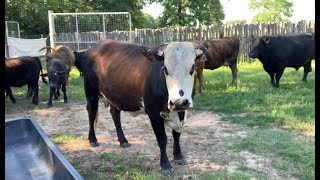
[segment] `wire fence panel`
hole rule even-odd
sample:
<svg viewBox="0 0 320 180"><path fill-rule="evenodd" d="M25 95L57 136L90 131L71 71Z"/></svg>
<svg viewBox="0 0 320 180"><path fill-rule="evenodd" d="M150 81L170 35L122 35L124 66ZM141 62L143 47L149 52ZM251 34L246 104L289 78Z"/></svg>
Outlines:
<svg viewBox="0 0 320 180"><path fill-rule="evenodd" d="M6 35L7 37L11 37L20 38L20 32L19 23L14 21L5 21L6 31Z"/></svg>
<svg viewBox="0 0 320 180"><path fill-rule="evenodd" d="M54 13L51 11L48 12L49 20L49 26L51 47L58 45L65 45L69 47L73 50L79 50L86 49L92 46L101 40L112 39L131 42L131 17L130 13L126 12L116 12L84 13Z"/></svg>

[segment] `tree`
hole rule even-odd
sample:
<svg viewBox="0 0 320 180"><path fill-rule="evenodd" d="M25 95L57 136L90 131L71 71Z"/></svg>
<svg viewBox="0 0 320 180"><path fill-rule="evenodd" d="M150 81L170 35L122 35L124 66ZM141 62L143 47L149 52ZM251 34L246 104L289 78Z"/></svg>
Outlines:
<svg viewBox="0 0 320 180"><path fill-rule="evenodd" d="M21 34L27 35L40 34L48 34L48 10L52 10L54 12L64 13L69 12L69 13L90 12L129 12L131 16L133 27L142 28L145 23L146 18L142 12L142 9L145 4L144 0L80 0L61 0L57 1L51 0L6 0L5 3L5 21L16 21L19 23Z"/></svg>
<svg viewBox="0 0 320 180"><path fill-rule="evenodd" d="M163 15L159 18L162 26L189 26L196 23L197 19L201 25L209 25L215 23L221 23L225 16L223 10L222 6L219 0L151 0L148 2L158 2L164 6L164 10Z"/></svg>
<svg viewBox="0 0 320 180"><path fill-rule="evenodd" d="M288 21L290 17L292 17L293 8L293 4L292 2L288 2L288 0L250 0L249 4L249 8L253 10L257 10L258 12L253 18L253 22L283 22Z"/></svg>

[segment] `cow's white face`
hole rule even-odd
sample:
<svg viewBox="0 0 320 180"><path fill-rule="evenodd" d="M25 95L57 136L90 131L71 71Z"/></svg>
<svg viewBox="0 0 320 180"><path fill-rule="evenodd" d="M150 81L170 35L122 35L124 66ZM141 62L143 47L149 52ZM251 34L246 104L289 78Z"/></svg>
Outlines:
<svg viewBox="0 0 320 180"><path fill-rule="evenodd" d="M194 47L194 44L190 42L173 42L168 44L164 51L159 51L159 55L163 53L164 59L164 65L162 69L166 79L166 83L169 97L168 98L168 110L175 110L179 111L181 110L185 110L189 107L193 107L193 102L191 96L193 88L194 81L195 67L196 69L195 62L196 57L204 53L203 50Z"/></svg>

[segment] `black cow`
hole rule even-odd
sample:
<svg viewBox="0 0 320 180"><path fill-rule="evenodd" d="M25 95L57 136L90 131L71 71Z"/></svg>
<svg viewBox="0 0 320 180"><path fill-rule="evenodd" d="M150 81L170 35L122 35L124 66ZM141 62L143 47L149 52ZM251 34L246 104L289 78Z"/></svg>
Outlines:
<svg viewBox="0 0 320 180"><path fill-rule="evenodd" d="M166 154L167 138L165 131L164 123L173 129L172 133L174 141L173 152L175 162L181 165L185 165L186 163L181 152L179 143L180 135L186 116L186 110L193 105L191 94L193 88L195 69L195 59L200 59L202 55L206 50L205 46L197 46L190 42L175 42L160 46L156 48L151 48L146 46L116 41L102 41L93 47L87 50L82 60L81 64L84 80L84 85L87 102L87 108L89 119L89 134L88 138L91 146L99 146L96 138L94 128L97 121L98 100L100 94L107 99L110 104L110 111L117 131L118 141L122 147L128 147L129 143L124 134L121 126L120 117L120 111L138 112L142 110L148 114L159 146L161 155L160 164L163 171L166 175L172 175L172 167Z"/></svg>
<svg viewBox="0 0 320 180"><path fill-rule="evenodd" d="M269 74L271 79L270 83L275 87L279 87L279 82L282 75L286 67L292 67L298 70L303 65L304 69L303 81L307 81L307 74L312 71L311 65L311 61L315 56L315 38L314 34L301 34L297 35L266 36L258 37L254 38L252 44L252 48L249 54L250 58L258 58L262 62L264 70ZM275 77L276 81L273 81Z"/></svg>
<svg viewBox="0 0 320 180"><path fill-rule="evenodd" d="M27 97L31 97L33 95L32 103L38 105L39 100L38 99L38 83L40 72L41 72L42 81L47 84L47 82L44 77L46 77L45 76L42 71L42 66L39 58L37 57L30 57L26 56L24 57L14 58L5 60L5 87L6 93L10 98L10 99L14 104L17 100L13 97L11 88L9 87L21 87L25 85L28 85L28 90Z"/></svg>
<svg viewBox="0 0 320 180"><path fill-rule="evenodd" d="M50 89L50 93L49 97L48 106L49 108L52 107L52 97L54 96L55 100L56 98L57 100L60 95L59 89L61 88L64 95L64 103L68 103L68 99L66 93L66 84L68 80L69 71L68 67L65 63L58 59L54 58L51 59L47 60L47 70L49 81Z"/></svg>

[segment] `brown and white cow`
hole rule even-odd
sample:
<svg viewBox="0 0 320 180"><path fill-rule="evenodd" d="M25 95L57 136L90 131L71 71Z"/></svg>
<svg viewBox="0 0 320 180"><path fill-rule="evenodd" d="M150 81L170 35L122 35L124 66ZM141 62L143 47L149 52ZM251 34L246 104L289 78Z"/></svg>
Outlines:
<svg viewBox="0 0 320 180"><path fill-rule="evenodd" d="M99 145L96 138L94 129L97 119L98 102L100 94L106 98L110 104L110 111L117 131L118 141L122 147L128 147L129 143L124 134L121 126L120 117L120 111L126 111L135 112L144 111L148 114L160 149L160 165L163 171L167 175L172 175L173 170L166 153L167 137L165 132L164 123L173 129L172 133L174 141L173 152L175 162L180 165L185 165L186 163L181 153L179 141L184 122L186 119L186 110L193 106L192 95L194 79L196 59L200 59L207 49L206 45L195 46L190 42L174 42L153 48L147 46L116 41L109 40L100 42L95 46L87 50L83 58L77 58L77 61L81 61L85 92L87 100L87 108L89 119L89 139L90 145L94 147Z"/></svg>

